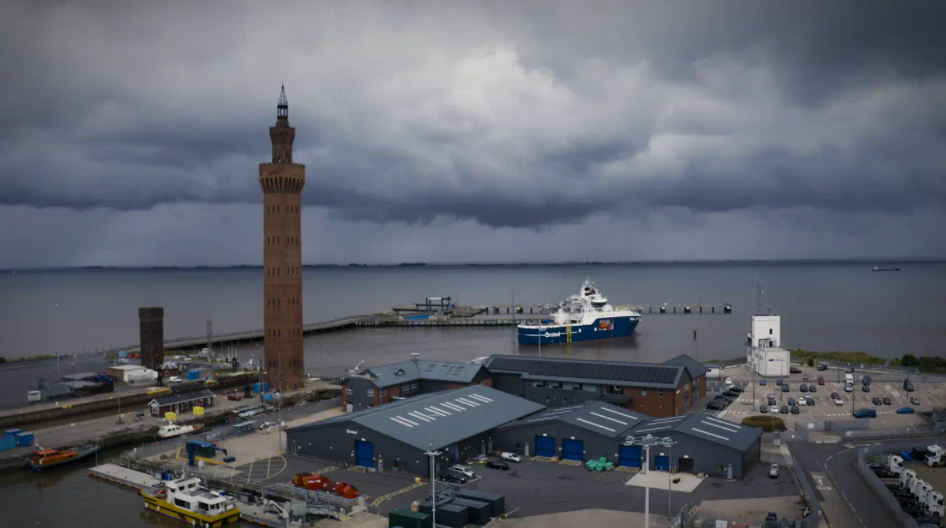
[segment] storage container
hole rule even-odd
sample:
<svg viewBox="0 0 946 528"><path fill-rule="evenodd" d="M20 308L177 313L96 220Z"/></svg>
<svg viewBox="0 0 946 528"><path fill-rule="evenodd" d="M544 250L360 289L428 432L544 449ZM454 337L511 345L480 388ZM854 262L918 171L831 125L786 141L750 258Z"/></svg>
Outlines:
<svg viewBox="0 0 946 528"><path fill-rule="evenodd" d="M4 436L0 438L0 451L6 451L4 450L14 449L16 446L16 436Z"/></svg>
<svg viewBox="0 0 946 528"><path fill-rule="evenodd" d="M498 517L505 513L505 497L502 495L487 493L474 490L467 490L461 489L457 491L457 496L463 498L483 502L488 502L491 506L491 517Z"/></svg>
<svg viewBox="0 0 946 528"><path fill-rule="evenodd" d="M472 524L483 525L489 523L491 516L491 504L484 502L471 500L471 499L458 498L451 501L451 504L468 508L468 521Z"/></svg>
<svg viewBox="0 0 946 528"><path fill-rule="evenodd" d="M14 437L18 434L22 432L22 429L12 429L4 431L4 436L14 436Z"/></svg>
<svg viewBox="0 0 946 528"><path fill-rule="evenodd" d="M34 442L34 433L30 432L22 432L16 436L16 445L19 447L28 446L32 446Z"/></svg>
<svg viewBox="0 0 946 528"><path fill-rule="evenodd" d="M194 415L197 416L203 416L205 411L204 407L199 406L195 406L192 410Z"/></svg>
<svg viewBox="0 0 946 528"><path fill-rule="evenodd" d="M395 509L389 515L389 526L393 527L412 528L432 528L432 516L429 514L416 512L404 509Z"/></svg>
<svg viewBox="0 0 946 528"><path fill-rule="evenodd" d="M446 504L437 508L437 518L438 526L446 526L452 528L462 528L469 524L469 519L468 508L452 504Z"/></svg>
<svg viewBox="0 0 946 528"><path fill-rule="evenodd" d="M198 370L191 370L187 372L186 377L189 380L196 380L200 378L200 371Z"/></svg>

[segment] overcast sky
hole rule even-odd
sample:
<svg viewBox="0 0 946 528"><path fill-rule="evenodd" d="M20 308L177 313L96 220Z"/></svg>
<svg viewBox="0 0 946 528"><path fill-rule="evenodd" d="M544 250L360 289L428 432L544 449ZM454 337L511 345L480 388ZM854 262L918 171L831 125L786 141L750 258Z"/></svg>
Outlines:
<svg viewBox="0 0 946 528"><path fill-rule="evenodd" d="M262 200L257 163L270 161L268 129L274 122L280 83L285 82L291 123L296 128L295 161L306 164L303 218L304 263L464 262L680 259L946 257L946 3L941 1L723 2L430 1L262 2L67 2L6 0L0 22L0 267L95 265L221 265L262 263Z"/></svg>

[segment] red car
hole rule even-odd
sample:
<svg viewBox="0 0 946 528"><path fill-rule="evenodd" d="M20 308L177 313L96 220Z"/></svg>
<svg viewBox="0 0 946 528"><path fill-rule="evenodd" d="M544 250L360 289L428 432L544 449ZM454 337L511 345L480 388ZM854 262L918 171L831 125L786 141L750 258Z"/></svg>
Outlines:
<svg viewBox="0 0 946 528"><path fill-rule="evenodd" d="M242 395L237 392L232 392L226 395L228 400L233 400L237 401L242 400Z"/></svg>
<svg viewBox="0 0 946 528"><path fill-rule="evenodd" d="M825 385L825 381L823 377L819 376L818 379L818 385Z"/></svg>

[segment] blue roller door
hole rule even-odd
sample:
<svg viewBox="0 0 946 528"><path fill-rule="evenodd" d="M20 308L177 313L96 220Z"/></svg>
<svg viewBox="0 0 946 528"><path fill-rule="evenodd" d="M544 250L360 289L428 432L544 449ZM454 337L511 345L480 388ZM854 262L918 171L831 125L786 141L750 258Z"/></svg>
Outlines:
<svg viewBox="0 0 946 528"><path fill-rule="evenodd" d="M579 462L583 461L583 441L579 440L573 440L565 439L563 442L563 459L568 460L579 461Z"/></svg>
<svg viewBox="0 0 946 528"><path fill-rule="evenodd" d="M642 448L639 446L619 446L619 464L620 466L641 468L641 460Z"/></svg>
<svg viewBox="0 0 946 528"><path fill-rule="evenodd" d="M536 456L547 457L552 457L556 456L556 443L554 437L550 437L536 436L535 439L536 453L535 451Z"/></svg>
<svg viewBox="0 0 946 528"><path fill-rule="evenodd" d="M669 456L655 456L655 469L658 471L669 471Z"/></svg>
<svg viewBox="0 0 946 528"><path fill-rule="evenodd" d="M370 442L356 441L356 464L359 466L374 468L373 451L373 444Z"/></svg>

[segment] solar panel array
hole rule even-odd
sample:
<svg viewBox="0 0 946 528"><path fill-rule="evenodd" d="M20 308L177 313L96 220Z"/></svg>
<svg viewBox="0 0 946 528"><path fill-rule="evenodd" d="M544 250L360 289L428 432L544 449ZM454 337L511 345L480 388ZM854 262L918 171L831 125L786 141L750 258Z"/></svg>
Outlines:
<svg viewBox="0 0 946 528"><path fill-rule="evenodd" d="M533 359L508 356L493 356L488 363L488 368L500 371L524 372L532 375L558 377L646 383L673 384L682 366L671 366L636 363L605 362L560 360L549 358Z"/></svg>

